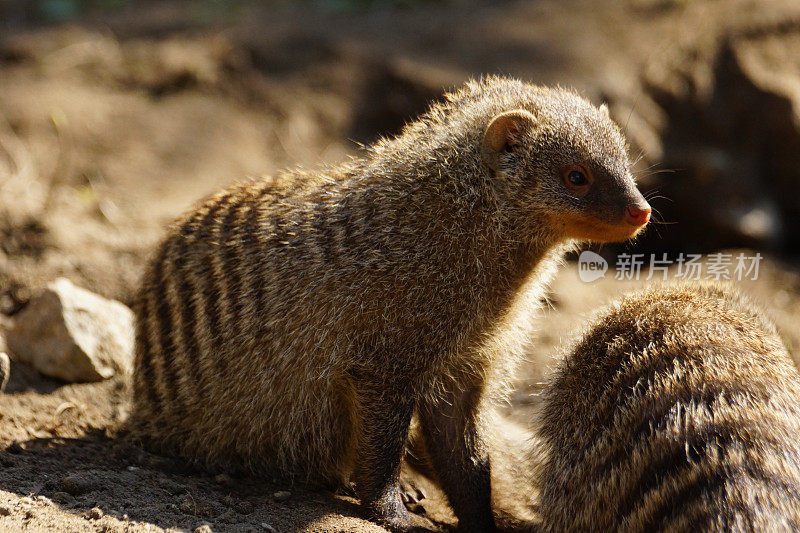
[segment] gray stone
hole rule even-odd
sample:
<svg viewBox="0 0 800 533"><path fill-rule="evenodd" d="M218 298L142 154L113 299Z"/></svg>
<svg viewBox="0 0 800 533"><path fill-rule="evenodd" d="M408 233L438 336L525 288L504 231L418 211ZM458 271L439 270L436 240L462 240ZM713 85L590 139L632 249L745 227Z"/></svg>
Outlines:
<svg viewBox="0 0 800 533"><path fill-rule="evenodd" d="M61 479L60 483L62 491L74 496L81 495L93 491L98 487L95 474L91 472L82 472L69 474Z"/></svg>
<svg viewBox="0 0 800 533"><path fill-rule="evenodd" d="M291 492L286 490L281 490L273 493L273 499L277 502L284 502L290 499L291 497Z"/></svg>
<svg viewBox="0 0 800 533"><path fill-rule="evenodd" d="M131 370L133 355L133 313L128 307L118 301L110 300L78 287L65 278L59 278L50 284L42 294L34 299L16 316L6 338L10 351L21 360L29 363L43 374L70 382L97 381L111 377L116 373L127 373Z"/></svg>

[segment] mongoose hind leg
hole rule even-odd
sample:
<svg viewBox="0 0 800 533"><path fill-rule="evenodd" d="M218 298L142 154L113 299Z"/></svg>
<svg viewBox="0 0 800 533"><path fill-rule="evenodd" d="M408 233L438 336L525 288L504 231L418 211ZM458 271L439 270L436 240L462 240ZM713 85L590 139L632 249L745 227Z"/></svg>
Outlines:
<svg viewBox="0 0 800 533"><path fill-rule="evenodd" d="M481 532L496 531L491 505L491 494L490 463L487 444L484 439L478 411L482 389L480 385L474 384L463 390L453 390L440 399L419 406L419 415L427 450L439 483L444 491L459 521L458 531Z"/></svg>
<svg viewBox="0 0 800 533"><path fill-rule="evenodd" d="M414 401L402 386L387 387L384 380L379 383L359 387L360 424L360 436L358 456L354 476L356 490L362 505L375 520L396 532L435 531L432 523L423 517L409 513L402 501L399 478L403 451L405 445L414 408Z"/></svg>

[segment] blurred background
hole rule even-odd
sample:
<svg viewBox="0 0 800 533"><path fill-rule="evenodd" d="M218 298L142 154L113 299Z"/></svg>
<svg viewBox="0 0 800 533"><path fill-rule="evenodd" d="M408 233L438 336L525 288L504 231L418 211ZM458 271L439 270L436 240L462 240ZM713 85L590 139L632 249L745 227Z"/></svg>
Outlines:
<svg viewBox="0 0 800 533"><path fill-rule="evenodd" d="M96 293L130 304L145 261L168 224L202 197L229 184L289 167L334 164L359 153L359 146L396 132L447 90L483 74L511 75L533 83L575 87L597 105L605 101L628 137L639 183L657 212L646 234L633 243L598 249L613 265L606 277L589 284L580 280L574 261L559 272L506 414L526 428L537 410L537 394L564 341L588 321L592 311L623 291L660 279L614 280L613 264L616 254L744 253L763 257L756 277L737 284L768 311L796 361L800 361L800 0L530 0L526 1L424 0L0 0L0 326L12 320L39 289L61 275ZM207 477L165 473L164 459L122 447L112 453L90 437L110 434L126 413L128 398L125 376L98 383L68 384L42 376L12 355L12 378L0 405L0 445L19 448L0 457L0 505L7 501L15 521L53 530L88 530L84 518L96 504L106 513L106 531L156 531L171 527L194 528L201 516L235 531L381 531L340 498L300 492L287 507L259 497L281 487L248 489L229 502L231 488L217 486L219 499L200 504L212 488ZM41 480L88 467L101 488L76 498ZM61 506L43 503L34 509L22 500L44 488ZM430 493L424 506L431 515L449 510ZM50 438L75 439L52 448Z"/></svg>

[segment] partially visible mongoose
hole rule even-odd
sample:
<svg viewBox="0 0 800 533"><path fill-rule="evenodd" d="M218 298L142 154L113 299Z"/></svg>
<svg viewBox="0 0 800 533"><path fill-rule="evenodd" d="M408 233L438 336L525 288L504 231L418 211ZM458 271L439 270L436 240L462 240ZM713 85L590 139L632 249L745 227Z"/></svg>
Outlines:
<svg viewBox="0 0 800 533"><path fill-rule="evenodd" d="M562 255L575 239L605 242L632 238L648 221L650 208L633 183L625 139L604 108L597 108L571 91L532 86L515 80L493 77L471 82L436 105L394 138L380 140L361 158L319 173L297 172L224 190L177 221L147 270L136 304L136 352L132 430L149 445L215 466L240 467L308 480L338 483L353 479L360 501L372 517L395 530L407 530L415 520L401 504L397 477L412 415L417 416L439 480L463 529L488 530L494 528L490 505L490 467L482 432L484 403L501 394L530 328L532 315Z"/></svg>
<svg viewBox="0 0 800 533"><path fill-rule="evenodd" d="M772 325L760 311L727 286L689 284L648 290L625 297L596 322L558 369L546 393L541 432L547 457L542 468L541 514L547 531L614 531L797 531L800 527L800 375Z"/></svg>

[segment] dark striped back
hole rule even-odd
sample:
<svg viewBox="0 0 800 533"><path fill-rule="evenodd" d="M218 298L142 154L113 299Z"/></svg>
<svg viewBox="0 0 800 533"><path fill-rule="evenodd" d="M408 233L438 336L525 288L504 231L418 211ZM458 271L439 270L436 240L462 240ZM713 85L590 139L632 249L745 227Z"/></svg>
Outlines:
<svg viewBox="0 0 800 533"><path fill-rule="evenodd" d="M546 529L553 531L789 531L800 529L800 376L773 328L758 311L729 290L715 286L686 285L653 290L629 296L599 319L561 365L546 395L542 432L550 453L542 472L541 510Z"/></svg>
<svg viewBox="0 0 800 533"><path fill-rule="evenodd" d="M225 382L227 358L224 354L226 343L256 317L256 296L244 290L248 280L258 277L264 267L261 260L253 256L253 239L259 238L259 202L270 190L270 183L264 182L231 188L218 194L177 222L169 236L162 244L144 277L143 284L136 303L136 357L134 379L134 398L133 426L144 430L140 434L159 435L166 447L181 436L181 420L203 412L205 402L214 390L232 385Z"/></svg>

